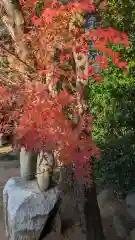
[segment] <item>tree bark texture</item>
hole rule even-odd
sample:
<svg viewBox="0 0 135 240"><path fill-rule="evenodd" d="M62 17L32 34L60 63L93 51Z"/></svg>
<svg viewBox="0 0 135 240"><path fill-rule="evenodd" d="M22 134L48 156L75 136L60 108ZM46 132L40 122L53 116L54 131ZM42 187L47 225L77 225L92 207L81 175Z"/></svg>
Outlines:
<svg viewBox="0 0 135 240"><path fill-rule="evenodd" d="M82 230L85 234L86 236L86 240L103 240L105 239L104 236L100 212L97 200L96 187L94 179L94 177L93 178L93 180L92 184L82 184L77 180L75 181L74 188L74 195L76 199L78 208L80 213L80 222ZM93 175L94 176L94 172L93 171Z"/></svg>
<svg viewBox="0 0 135 240"><path fill-rule="evenodd" d="M86 233L86 240L104 240L104 235L101 221L100 212L98 205L97 199L96 188L94 177L94 168L92 164L92 159L90 163L92 168L92 169L90 177L92 183L90 184L83 184L82 182L76 181L75 187L74 187L76 199L78 200L78 206L80 213L81 217L80 221L81 221L82 230ZM78 59L78 54L80 57L80 54L72 53L74 54L74 58L76 65L76 72L78 77L81 74L80 67L82 64L84 67L83 73L87 75L88 77L88 56L81 54L81 59L82 60ZM82 105L80 114L85 113L86 109L86 105L84 98L80 94L80 98L78 102ZM78 89L83 89L87 81L83 82L83 80L77 79L77 85Z"/></svg>
<svg viewBox="0 0 135 240"><path fill-rule="evenodd" d="M102 224L100 214L100 212L97 201L96 190L95 183L94 183L88 188L86 185L84 191L85 201L84 206L84 210L86 225L86 240L103 240L105 239L104 236Z"/></svg>

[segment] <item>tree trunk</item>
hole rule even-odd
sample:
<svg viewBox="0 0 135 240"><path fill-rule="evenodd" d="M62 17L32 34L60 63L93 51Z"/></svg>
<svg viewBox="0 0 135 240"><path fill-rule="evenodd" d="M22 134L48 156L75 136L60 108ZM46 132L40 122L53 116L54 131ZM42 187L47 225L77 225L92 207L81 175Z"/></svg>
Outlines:
<svg viewBox="0 0 135 240"><path fill-rule="evenodd" d="M96 188L94 176L94 166L90 166L92 167L91 171L92 173L90 176L91 181L92 179L92 184L85 184L79 183L79 179L77 180L74 188L75 192L75 197L77 193L77 196L78 206L80 213L82 229L86 234L86 240L105 240L101 221L100 212L98 205L96 192ZM74 52L73 51L74 59L76 64L77 82L77 87L79 92L79 88L81 89L80 93L84 88L88 81L78 78L79 75L83 73L87 76L88 76L88 55L82 54L78 54ZM81 111L80 114L86 111L86 105L87 105L83 97L85 97L80 94L78 102L80 102L81 108L80 106ZM84 66L83 71L81 70L81 66ZM80 58L77 57L80 56ZM91 161L90 164L92 164Z"/></svg>
<svg viewBox="0 0 135 240"><path fill-rule="evenodd" d="M96 191L96 187L94 178L94 168L92 165L92 174L93 176L90 176L91 181L92 179L92 184L85 184L79 183L79 180L76 181L75 188L74 188L77 195L78 207L81 214L81 219L82 230L85 231L86 235L86 240L104 240L104 236L103 231L100 214L100 211L98 205ZM81 73L80 66L83 65L84 67L83 73L87 75L88 77L88 56L87 56L83 54L76 54L74 51L74 58L76 65L76 72L78 77ZM88 83L87 82L86 80L84 81L80 79L77 79L77 85L78 89L83 89L82 83L84 85ZM85 112L85 100L80 96L79 102L83 106L80 108L82 112ZM78 55L82 57L78 61Z"/></svg>
<svg viewBox="0 0 135 240"><path fill-rule="evenodd" d="M85 185L84 192L85 199L84 206L84 211L86 226L86 240L105 240L101 221L100 212L98 205L96 191L96 187L94 182L90 187Z"/></svg>
<svg viewBox="0 0 135 240"><path fill-rule="evenodd" d="M24 23L24 19L23 14L22 14L20 5L18 0L10 1L12 0L2 0L2 4L5 10L5 14L2 15L1 18L7 29L7 30L13 41L13 44L15 51L14 55L13 53L11 54L9 50L8 55L8 61L11 67L16 68L17 66L18 71L21 73L25 74L28 72L28 68L33 69L34 67L34 62L35 60L33 55L31 49L28 48L27 44L23 41L22 40L24 36L24 27L25 29ZM4 49L5 50L6 50L5 46ZM2 46L1 46L2 48L4 47Z"/></svg>
<svg viewBox="0 0 135 240"><path fill-rule="evenodd" d="M96 187L94 180L94 177L93 179L93 183L91 184L86 184L82 185L78 180L75 181L74 188L74 194L77 202L77 206L79 210L80 214L80 222L82 230L85 234L86 236L86 240L103 240L105 239L104 235L103 230L101 219L100 212L97 200Z"/></svg>

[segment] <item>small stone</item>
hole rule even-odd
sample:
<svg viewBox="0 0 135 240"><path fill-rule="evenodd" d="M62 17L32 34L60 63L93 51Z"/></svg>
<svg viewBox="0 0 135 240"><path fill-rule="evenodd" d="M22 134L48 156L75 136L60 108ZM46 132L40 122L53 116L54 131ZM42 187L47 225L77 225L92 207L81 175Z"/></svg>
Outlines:
<svg viewBox="0 0 135 240"><path fill-rule="evenodd" d="M127 210L127 211L131 217L135 220L135 207L129 207Z"/></svg>
<svg viewBox="0 0 135 240"><path fill-rule="evenodd" d="M22 178L11 178L7 183L3 191L3 199L5 216L5 220L6 234L9 240L38 240L41 233L48 219L50 212L52 211L58 200L60 195L60 192L57 187L52 188L45 192L43 192L39 189L37 181L35 180L27 182Z"/></svg>
<svg viewBox="0 0 135 240"><path fill-rule="evenodd" d="M130 234L131 238L131 240L135 240L135 229L133 229Z"/></svg>
<svg viewBox="0 0 135 240"><path fill-rule="evenodd" d="M134 206L135 208L135 193L127 195L126 200L127 205L130 206Z"/></svg>
<svg viewBox="0 0 135 240"><path fill-rule="evenodd" d="M113 189L107 189L103 190L100 194L99 193L97 197L99 208L105 207L104 206L106 203L114 198Z"/></svg>
<svg viewBox="0 0 135 240"><path fill-rule="evenodd" d="M120 216L114 215L113 218L113 224L116 231L117 236L121 238L125 238L127 236L127 232L124 226L123 225L123 224L120 218L118 217Z"/></svg>

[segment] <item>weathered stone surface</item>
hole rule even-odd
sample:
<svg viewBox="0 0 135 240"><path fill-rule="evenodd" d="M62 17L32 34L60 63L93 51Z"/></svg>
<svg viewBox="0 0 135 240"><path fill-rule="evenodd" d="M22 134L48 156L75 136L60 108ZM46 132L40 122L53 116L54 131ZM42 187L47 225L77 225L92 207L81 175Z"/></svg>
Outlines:
<svg viewBox="0 0 135 240"><path fill-rule="evenodd" d="M37 173L37 181L39 186L41 190L42 191L46 191L48 188L50 184L50 174L52 171L54 161L53 156L51 153L49 153L41 151L37 158L37 170L36 175Z"/></svg>
<svg viewBox="0 0 135 240"><path fill-rule="evenodd" d="M26 151L27 150L23 147L22 146L20 153L20 169L21 177L25 179L23 180L30 181L28 180L33 180L35 178L36 170L37 157L35 153L30 152Z"/></svg>
<svg viewBox="0 0 135 240"><path fill-rule="evenodd" d="M103 190L100 194L99 193L97 197L99 208L102 208L108 201L112 200L114 196L113 191L113 189L107 189Z"/></svg>
<svg viewBox="0 0 135 240"><path fill-rule="evenodd" d="M114 215L113 218L113 224L116 231L117 236L123 239L124 238L127 236L127 232L124 226L123 225L123 224L120 218L118 217L120 216Z"/></svg>
<svg viewBox="0 0 135 240"><path fill-rule="evenodd" d="M4 134L0 133L0 148L3 144L3 135Z"/></svg>
<svg viewBox="0 0 135 240"><path fill-rule="evenodd" d="M36 180L31 181L27 182L21 178L11 178L7 183L3 191L3 200L4 204L5 220L6 234L9 240L37 240L48 218L49 214L54 207L56 203L59 198L60 192L57 187L50 189L44 193L40 191Z"/></svg>
<svg viewBox="0 0 135 240"><path fill-rule="evenodd" d="M135 220L135 207L128 207L127 211L131 217Z"/></svg>
<svg viewBox="0 0 135 240"><path fill-rule="evenodd" d="M134 193L127 195L126 200L127 205L130 206L134 206L135 208L135 193Z"/></svg>
<svg viewBox="0 0 135 240"><path fill-rule="evenodd" d="M0 133L0 147L1 147L5 144L9 142L7 141L6 138L3 133Z"/></svg>

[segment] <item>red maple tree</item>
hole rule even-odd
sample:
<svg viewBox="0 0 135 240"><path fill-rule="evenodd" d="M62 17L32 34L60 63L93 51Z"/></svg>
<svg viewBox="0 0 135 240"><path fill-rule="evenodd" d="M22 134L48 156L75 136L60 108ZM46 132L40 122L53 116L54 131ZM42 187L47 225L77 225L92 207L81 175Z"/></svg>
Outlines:
<svg viewBox="0 0 135 240"><path fill-rule="evenodd" d="M91 160L93 156L99 157L99 150L95 145L91 137L92 127L92 119L87 112L83 94L84 86L87 82L89 76L100 82L102 79L101 74L96 74L95 71L94 63L99 63L101 71L109 67L109 58L111 57L115 65L125 71L128 63L121 61L121 55L117 52L113 52L112 48L107 46L107 43L116 44L122 44L129 47L129 43L126 34L122 33L115 29L111 28L103 29L101 26L96 29L89 31L86 34L83 29L83 18L88 13L97 11L96 6L87 0L81 0L78 2L70 2L64 5L57 1L44 1L44 6L40 17L35 16L35 7L38 1L32 0L27 1L21 0L20 2L26 22L26 27L29 31L22 36L25 42L30 45L35 59L35 68L36 75L31 75L32 83L23 76L24 84L19 87L15 91L14 87L0 88L0 93L4 100L1 104L0 110L5 120L1 119L1 123L7 126L8 122L14 121L14 135L19 144L24 146L30 150L41 151L39 150L52 151L57 150L61 160L64 164L74 163L76 160L77 173L82 175L85 180L90 183L93 181ZM89 48L89 41L93 41L94 48L103 53L103 56L97 56L94 61L89 61L87 71L84 71L85 66L81 66L81 74L76 71L74 56L76 54L80 57L88 54ZM60 80L62 84L62 89L59 93L56 89ZM82 20L80 25L77 24L76 18L78 13ZM42 79L40 83L35 80L37 75ZM72 121L69 117L69 109L72 116ZM79 79L83 80L83 85L77 80ZM104 239L99 237L90 239ZM42 83L44 77L46 80ZM13 101L13 92L15 96Z"/></svg>
<svg viewBox="0 0 135 240"><path fill-rule="evenodd" d="M28 148L40 149L51 144L63 153L61 158L66 164L65 158L68 163L77 157L81 156L82 164L85 158L87 159L97 153L97 149L93 143L90 134L92 130L92 117L89 121L89 116L84 109L80 112L77 97L79 93L80 98L79 100L81 105L83 104L82 93L83 86L75 88L77 77L86 81L90 75L97 81L101 81L101 75L95 73L93 63L97 63L100 65L100 69L103 70L109 67L108 62L108 58L111 56L115 65L125 70L128 63L120 61L120 54L117 52L113 52L112 47L107 47L107 43L116 44L122 44L129 47L129 43L126 34L122 33L117 30L112 28L104 29L101 26L86 33L78 26L76 24L74 17L78 14L82 14L96 11L96 6L88 1L70 2L64 5L57 1L46 1L40 17L34 15L35 6L38 1L28 0L30 1L20 1L26 21L26 25L30 24L32 27L27 34L24 34L24 40L31 45L36 61L35 69L40 76L48 76L51 72L51 77L46 78L46 84L36 83L35 78L31 84L24 79L25 84L19 92L16 91L17 97L15 103L12 103L11 98L13 98L11 89L9 95L10 100L7 102L18 111L18 115L13 113L10 117L13 115L17 128L15 131L20 141L23 139L23 144L26 144ZM94 48L103 53L103 56L97 56L92 62L90 59L87 75L82 67L82 74L78 76L73 65L73 53L81 55L88 54L90 40L92 40L94 44ZM67 114L63 109L63 105L70 105L72 112L73 118L75 117L77 122L76 124L72 121L67 119ZM56 87L59 80L61 80L63 89L57 96ZM73 95L67 90L69 86L75 86ZM54 55L58 47L59 53L55 62ZM52 96L52 92L49 93L48 89L54 90L54 97ZM90 125L89 131L86 127L86 123L87 121ZM34 142L30 141L31 137L30 133L35 136L32 138ZM22 104L17 104L17 102L22 102L22 99L24 99ZM76 157L71 157L76 151ZM1 106L6 109L3 103ZM80 146L80 150L76 150L76 149ZM84 132L87 134L84 138ZM64 140L64 135L65 133L66 139ZM9 109L6 110L9 114ZM20 95L20 101L18 99ZM80 137L81 133L83 137Z"/></svg>

